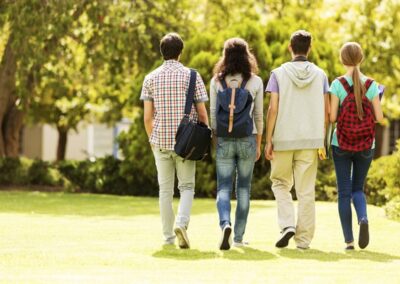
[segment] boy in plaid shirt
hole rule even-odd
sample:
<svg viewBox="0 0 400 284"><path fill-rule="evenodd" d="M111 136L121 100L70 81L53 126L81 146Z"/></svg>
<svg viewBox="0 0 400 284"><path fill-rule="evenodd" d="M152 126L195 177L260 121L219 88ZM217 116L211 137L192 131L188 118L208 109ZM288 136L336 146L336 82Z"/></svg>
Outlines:
<svg viewBox="0 0 400 284"><path fill-rule="evenodd" d="M194 194L195 178L195 161L185 160L174 153L175 138L176 132L183 116L190 76L190 69L181 64L179 60L184 45L180 36L175 33L170 33L161 38L160 47L161 53L164 59L164 63L145 77L140 100L144 100L144 121L146 130L154 155L157 169L159 186L159 201L163 232L166 244L174 244L177 236L180 248L189 248L190 246L186 231L188 226ZM190 114L191 119L200 121L208 125L208 117L205 103L208 99L207 92L201 77L198 73L197 78L194 99L195 103ZM175 170L178 178L178 188L180 192L180 201L174 231L173 228L175 219L172 204L174 190Z"/></svg>

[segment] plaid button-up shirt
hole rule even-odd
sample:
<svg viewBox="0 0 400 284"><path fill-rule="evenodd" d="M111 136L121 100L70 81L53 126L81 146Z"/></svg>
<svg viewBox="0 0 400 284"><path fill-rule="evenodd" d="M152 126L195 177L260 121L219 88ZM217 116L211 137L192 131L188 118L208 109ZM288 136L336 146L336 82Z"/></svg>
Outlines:
<svg viewBox="0 0 400 284"><path fill-rule="evenodd" d="M184 66L176 60L167 60L162 65L146 76L144 80L140 100L146 100L153 101L154 105L154 115L153 130L150 137L149 142L156 147L167 150L174 150L176 132L184 113L187 92L189 84L190 74L190 69ZM194 99L195 102L203 102L208 101L207 92L201 76L197 73L196 85ZM198 117L194 104L190 116L196 122Z"/></svg>

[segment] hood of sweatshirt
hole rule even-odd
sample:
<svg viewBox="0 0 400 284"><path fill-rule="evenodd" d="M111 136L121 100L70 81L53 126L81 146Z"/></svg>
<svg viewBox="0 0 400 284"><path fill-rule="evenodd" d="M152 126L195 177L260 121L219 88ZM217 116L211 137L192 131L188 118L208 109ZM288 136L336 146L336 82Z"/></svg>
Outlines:
<svg viewBox="0 0 400 284"><path fill-rule="evenodd" d="M313 63L306 61L297 61L295 62L288 62L282 65L283 70L287 73L288 76L298 88L303 88L310 84L316 77L318 73L318 69L317 68Z"/></svg>

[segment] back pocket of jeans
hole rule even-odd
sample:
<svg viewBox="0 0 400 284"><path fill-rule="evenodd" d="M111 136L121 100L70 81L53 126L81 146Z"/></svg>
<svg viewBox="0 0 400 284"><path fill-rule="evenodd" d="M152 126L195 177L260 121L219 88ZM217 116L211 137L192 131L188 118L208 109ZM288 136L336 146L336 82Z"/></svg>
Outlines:
<svg viewBox="0 0 400 284"><path fill-rule="evenodd" d="M366 159L368 159L372 158L374 154L374 150L372 149L368 149L370 150L365 150L361 152L361 156Z"/></svg>
<svg viewBox="0 0 400 284"><path fill-rule="evenodd" d="M220 141L217 142L217 147L216 154L217 158L225 158L229 156L229 147L230 147L229 143Z"/></svg>
<svg viewBox="0 0 400 284"><path fill-rule="evenodd" d="M348 151L340 149L339 147L332 147L333 149L334 154L335 154L339 156L344 156L349 153Z"/></svg>
<svg viewBox="0 0 400 284"><path fill-rule="evenodd" d="M256 149L255 145L256 144L249 141L244 141L246 142L239 142L240 144L240 158L247 159L251 157L255 156Z"/></svg>

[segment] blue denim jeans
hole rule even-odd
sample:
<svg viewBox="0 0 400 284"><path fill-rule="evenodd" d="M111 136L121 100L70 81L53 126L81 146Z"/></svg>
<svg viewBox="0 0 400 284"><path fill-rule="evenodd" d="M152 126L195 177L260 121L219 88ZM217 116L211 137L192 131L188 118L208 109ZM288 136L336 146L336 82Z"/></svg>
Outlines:
<svg viewBox="0 0 400 284"><path fill-rule="evenodd" d="M236 185L235 189L237 202L234 230L234 241L241 242L243 239L249 211L251 183L256 154L256 140L254 135L242 138L217 138L217 156L216 160L217 168L217 200L216 200L221 230L226 224L231 224L230 217L231 206L230 202L235 175L236 177Z"/></svg>
<svg viewBox="0 0 400 284"><path fill-rule="evenodd" d="M338 207L340 219L344 236L345 242L349 243L354 241L352 227L352 220L351 201L353 201L359 223L362 220L367 220L366 198L364 192L364 183L375 151L372 149L356 152L342 150L338 147L332 145L333 157L337 177L338 199Z"/></svg>

